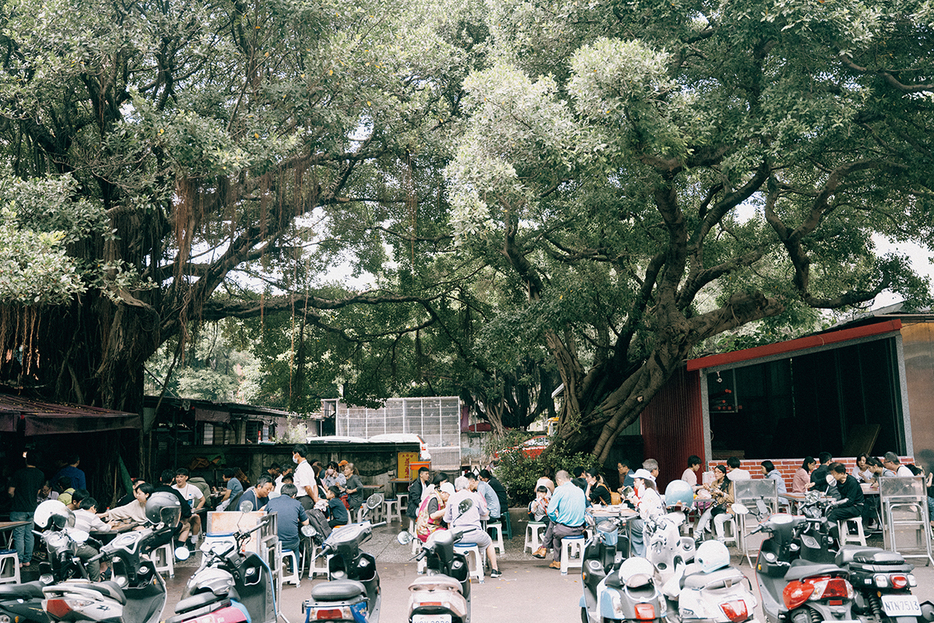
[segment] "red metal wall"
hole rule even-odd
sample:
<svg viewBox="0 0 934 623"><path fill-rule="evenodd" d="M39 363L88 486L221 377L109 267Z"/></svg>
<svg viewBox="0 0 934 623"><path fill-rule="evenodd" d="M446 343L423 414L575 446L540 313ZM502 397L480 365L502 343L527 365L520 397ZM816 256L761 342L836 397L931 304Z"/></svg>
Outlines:
<svg viewBox="0 0 934 623"><path fill-rule="evenodd" d="M682 367L671 378L657 395L653 398L640 417L642 435L644 442L644 457L658 460L660 472L657 483L662 494L667 483L680 477L687 465L687 457L694 453L705 461L704 446L703 414L701 400L701 371L687 371Z"/></svg>

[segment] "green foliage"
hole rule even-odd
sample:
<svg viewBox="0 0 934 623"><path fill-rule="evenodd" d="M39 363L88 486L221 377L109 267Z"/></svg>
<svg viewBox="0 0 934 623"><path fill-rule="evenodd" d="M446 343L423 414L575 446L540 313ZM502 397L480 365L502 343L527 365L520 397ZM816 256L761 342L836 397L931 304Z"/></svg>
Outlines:
<svg viewBox="0 0 934 623"><path fill-rule="evenodd" d="M535 496L535 482L544 475L548 475L553 481L556 471L565 470L569 472L578 467L600 469L600 465L593 455L589 453L571 451L561 439L555 439L545 453L531 459L515 448L532 436L528 432L511 431L500 437L491 437L486 449L488 454L498 456L494 470L496 476L507 489L511 503L522 506L527 505Z"/></svg>

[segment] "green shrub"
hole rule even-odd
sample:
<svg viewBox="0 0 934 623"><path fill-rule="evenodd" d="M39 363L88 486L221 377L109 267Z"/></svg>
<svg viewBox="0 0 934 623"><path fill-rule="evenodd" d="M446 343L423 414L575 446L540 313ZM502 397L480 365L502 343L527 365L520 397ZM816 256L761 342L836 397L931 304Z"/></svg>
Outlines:
<svg viewBox="0 0 934 623"><path fill-rule="evenodd" d="M547 474L553 479L556 472L563 469L570 473L575 467L600 468L596 458L589 454L579 453L569 453L564 450L564 445L560 439L555 438L545 452L534 458L529 458L516 448L524 441L532 437L529 433L521 431L513 431L504 436L493 440L486 446L490 456L497 455L496 465L493 472L506 488L512 506L526 506L535 496L534 486L539 477Z"/></svg>

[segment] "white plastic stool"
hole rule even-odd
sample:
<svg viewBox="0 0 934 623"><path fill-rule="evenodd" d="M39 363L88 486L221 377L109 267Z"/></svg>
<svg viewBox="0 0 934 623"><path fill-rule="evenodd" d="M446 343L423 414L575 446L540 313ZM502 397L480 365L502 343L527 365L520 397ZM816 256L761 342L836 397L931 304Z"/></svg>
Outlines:
<svg viewBox="0 0 934 623"><path fill-rule="evenodd" d="M523 552L527 549L533 554L542 544L541 537L544 533L546 529L546 524L542 522L529 522L527 525Z"/></svg>
<svg viewBox="0 0 934 623"><path fill-rule="evenodd" d="M839 537L839 541L841 546L850 541L856 542L863 546L867 545L863 528L862 517L858 516L842 520L837 522ZM857 535L849 535L849 528L851 523L855 523L857 530Z"/></svg>
<svg viewBox="0 0 934 623"><path fill-rule="evenodd" d="M399 500L395 499L385 499L383 505L385 518L387 522L392 522L393 518L397 518L402 523L402 517L399 505Z"/></svg>
<svg viewBox="0 0 934 623"><path fill-rule="evenodd" d="M13 550L0 550L0 583L14 583L21 584L20 568L17 551ZM31 533L27 537L32 538Z"/></svg>
<svg viewBox="0 0 934 623"><path fill-rule="evenodd" d="M399 502L400 513L405 513L407 509L408 501L408 493L402 493L397 495L397 498Z"/></svg>
<svg viewBox="0 0 934 623"><path fill-rule="evenodd" d="M502 535L503 527L501 522L487 523L487 532L495 530L496 534L495 536L491 533L490 535L493 541L494 548L502 555L505 551Z"/></svg>
<svg viewBox="0 0 934 623"><path fill-rule="evenodd" d="M298 587L300 586L301 574L302 573L296 552L291 550L285 550L281 552L281 569L282 583L290 583ZM288 572L287 561L291 560L291 573Z"/></svg>
<svg viewBox="0 0 934 623"><path fill-rule="evenodd" d="M318 551L317 545L313 543L310 549L309 558L309 565L307 577L310 579L314 579L315 575L322 574L327 576L329 571L328 566L329 555L321 558L316 558Z"/></svg>
<svg viewBox="0 0 934 623"><path fill-rule="evenodd" d="M567 575L568 567L583 568L583 557L585 540L583 535L567 536L562 539L560 569L562 575ZM574 557L573 561L570 559Z"/></svg>
<svg viewBox="0 0 934 623"><path fill-rule="evenodd" d="M151 559L157 572L162 573L167 571L170 578L174 578L174 552L171 541L151 551Z"/></svg>
<svg viewBox="0 0 934 623"><path fill-rule="evenodd" d="M484 583L484 560L485 556L481 553L477 544L473 543L466 543L462 542L453 544L455 552L463 555L467 558L469 571L469 577L476 577L479 583ZM470 563L473 558L473 564Z"/></svg>
<svg viewBox="0 0 934 623"><path fill-rule="evenodd" d="M417 554L420 549L421 545L421 541L417 538L416 527L416 521L410 518L408 531L412 537L412 550L411 552L413 556Z"/></svg>
<svg viewBox="0 0 934 623"><path fill-rule="evenodd" d="M356 523L360 523L364 521L365 518L366 508L362 506L357 510L356 517Z"/></svg>
<svg viewBox="0 0 934 623"><path fill-rule="evenodd" d="M734 515L722 514L713 519L718 540L721 540L724 544L729 543L737 544L737 525ZM718 523L718 520L722 518L722 522ZM729 531L726 529L729 525Z"/></svg>

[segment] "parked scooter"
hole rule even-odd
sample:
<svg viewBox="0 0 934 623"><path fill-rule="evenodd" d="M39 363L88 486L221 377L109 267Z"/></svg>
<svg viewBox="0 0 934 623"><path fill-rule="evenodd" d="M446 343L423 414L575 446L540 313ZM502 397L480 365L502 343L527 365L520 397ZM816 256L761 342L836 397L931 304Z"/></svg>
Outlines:
<svg viewBox="0 0 934 623"><path fill-rule="evenodd" d="M694 560L696 544L692 537L681 536L680 527L686 520L685 515L680 512L672 512L646 521L644 528L644 533L647 540L646 557L656 568L662 585L678 572L678 568Z"/></svg>
<svg viewBox="0 0 934 623"><path fill-rule="evenodd" d="M180 518L181 510L179 499L169 493L153 493L146 505L146 513L152 525L143 529L120 534L102 548L98 558L110 560L113 566L113 580L93 583L86 580L71 580L42 588L45 598L43 606L51 621L88 621L102 623L155 623L159 621L166 601L166 586L152 561L146 556L154 549L170 541Z"/></svg>
<svg viewBox="0 0 934 623"><path fill-rule="evenodd" d="M375 557L360 550L360 546L371 536L373 528L384 524L372 524L368 521L346 525L342 528L334 530L324 542L317 557L328 556L328 582L315 585L312 589L310 599L304 601L302 608L307 621L318 620L340 621L350 623L378 623L381 601L381 592ZM366 500L366 513L382 504L383 496L377 492Z"/></svg>
<svg viewBox="0 0 934 623"><path fill-rule="evenodd" d="M657 587L655 579L655 566L645 558L624 558L629 548L625 537L620 535L625 518L606 518L595 525L589 514L586 519L593 528L593 536L585 545L582 574L583 594L580 601L582 623L589 623L636 619L648 621L665 619L669 614L665 597Z"/></svg>
<svg viewBox="0 0 934 623"><path fill-rule="evenodd" d="M738 623L752 619L757 601L751 590L751 583L740 570L730 565L730 555L725 545L718 541L707 541L697 548L695 558L696 562L678 565L672 576L662 587L662 591L670 601L669 623L688 623L694 621L704 621L712 623Z"/></svg>
<svg viewBox="0 0 934 623"><path fill-rule="evenodd" d="M469 623L471 600L468 562L465 556L454 551L454 544L462 539L463 533L446 530L439 530L430 535L415 560L426 559L427 575L414 580L409 586L410 596L408 610L408 623L416 623L420 621L444 621L448 623ZM400 544L407 545L414 538L407 530L399 533L397 540Z"/></svg>
<svg viewBox="0 0 934 623"><path fill-rule="evenodd" d="M850 545L838 547L831 535L825 514L834 504L834 500L825 500L809 494L801 508L806 516L813 518L802 536L801 558L815 562L833 562L846 570L855 592L853 611L864 621L879 623L894 621L901 623L913 623L917 617L922 617L921 603L910 592L918 584L912 572L913 567L897 552L874 547Z"/></svg>
<svg viewBox="0 0 934 623"><path fill-rule="evenodd" d="M49 619L42 606L44 595L42 589L48 585L62 582L72 578L86 578L87 574L84 565L77 555L78 545L88 539L88 534L82 531L74 530L75 520L74 514L61 503L56 500L49 500L39 505L34 514L34 523L41 531L32 532L41 539L47 554L47 559L40 564L40 579L36 581L19 584L10 584L0 585L0 621L16 621L20 623L47 623Z"/></svg>
<svg viewBox="0 0 934 623"><path fill-rule="evenodd" d="M853 609L854 591L847 579L847 571L836 564L815 562L800 558L802 544L801 535L812 521L805 517L782 514L774 514L752 532L765 531L770 535L762 544L756 567L756 576L764 613L769 623L812 623L816 621L852 621L854 617Z"/></svg>
<svg viewBox="0 0 934 623"><path fill-rule="evenodd" d="M273 587L275 583L273 574L265 560L254 552L242 552L242 548L252 535L266 525L268 518L264 516L257 525L247 530L236 531L230 538L204 542L200 549L203 555L202 563L189 580L186 589L187 597L176 604L174 616L167 619L165 623L180 623L197 620L230 623L274 623L279 615ZM250 512L253 507L251 502L245 501L240 504L241 512ZM180 547L177 554L184 559L187 555Z"/></svg>

